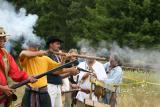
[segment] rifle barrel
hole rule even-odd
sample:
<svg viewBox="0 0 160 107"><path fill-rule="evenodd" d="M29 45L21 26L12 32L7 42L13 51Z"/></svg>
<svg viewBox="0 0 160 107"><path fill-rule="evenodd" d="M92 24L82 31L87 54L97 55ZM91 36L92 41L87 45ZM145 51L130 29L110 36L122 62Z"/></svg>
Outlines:
<svg viewBox="0 0 160 107"><path fill-rule="evenodd" d="M74 54L71 56L82 58L89 59L93 59L101 61L106 61L108 59L101 57L90 56L84 55ZM52 52L55 54L63 56L66 56L67 53L61 52Z"/></svg>
<svg viewBox="0 0 160 107"><path fill-rule="evenodd" d="M55 72L63 68L68 67L68 65L76 64L77 60L75 60L70 62L69 62L61 65L53 69L39 75L35 76L36 79L38 79L42 77L53 73L54 72ZM24 85L25 85L31 81L28 79L26 80L25 80L16 84L12 85L11 87L12 89L16 89L23 86ZM7 97L4 93L1 97L0 95L0 100L5 99L3 98Z"/></svg>

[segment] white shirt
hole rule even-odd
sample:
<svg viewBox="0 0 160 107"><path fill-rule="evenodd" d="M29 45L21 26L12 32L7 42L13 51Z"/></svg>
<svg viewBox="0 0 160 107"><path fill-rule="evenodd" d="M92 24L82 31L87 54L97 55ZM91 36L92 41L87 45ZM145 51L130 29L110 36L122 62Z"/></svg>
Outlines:
<svg viewBox="0 0 160 107"><path fill-rule="evenodd" d="M62 92L69 91L70 90L70 86L69 79L67 78L65 78L61 81L63 82L62 87Z"/></svg>
<svg viewBox="0 0 160 107"><path fill-rule="evenodd" d="M103 80L107 78L107 76L105 70L103 66L103 64L99 63L101 62L96 61L95 62L92 67L92 68L94 72L97 76L98 81L99 80ZM79 84L81 88L86 89L90 89L91 85L89 78L90 80L90 77L89 77L84 81L82 83L80 82L82 78L86 72L82 72L82 70L79 74ZM78 100L84 102L84 99L89 98L90 94L87 94L81 91L79 91L76 97ZM82 62L77 66L80 68L87 70L89 69L87 69L88 67L88 66L86 62L86 61ZM97 101L97 97L93 94L95 93L92 94L92 99L93 101Z"/></svg>

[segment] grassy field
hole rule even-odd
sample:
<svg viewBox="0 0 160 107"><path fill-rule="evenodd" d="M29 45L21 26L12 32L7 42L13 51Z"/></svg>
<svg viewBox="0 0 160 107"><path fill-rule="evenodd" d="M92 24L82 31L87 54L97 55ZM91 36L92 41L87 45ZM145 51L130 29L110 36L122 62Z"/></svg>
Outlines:
<svg viewBox="0 0 160 107"><path fill-rule="evenodd" d="M158 73L149 73L135 72L125 71L124 73L124 77L122 86L121 87L121 91L119 95L118 96L118 107L160 107L160 85L156 85L152 84L151 83L156 83L160 84L160 78ZM24 87L17 89L17 94L19 98L14 104L15 105L20 102L23 95L24 89ZM150 84L149 83L145 83L144 81L151 82Z"/></svg>
<svg viewBox="0 0 160 107"><path fill-rule="evenodd" d="M124 85L122 84L121 88L121 92L118 97L118 107L160 107L160 81L159 76L160 74L156 73L150 73L134 72L126 71L124 72L124 76L125 78L123 80ZM159 83L157 84L152 84L154 83ZM148 82L145 82L146 81Z"/></svg>

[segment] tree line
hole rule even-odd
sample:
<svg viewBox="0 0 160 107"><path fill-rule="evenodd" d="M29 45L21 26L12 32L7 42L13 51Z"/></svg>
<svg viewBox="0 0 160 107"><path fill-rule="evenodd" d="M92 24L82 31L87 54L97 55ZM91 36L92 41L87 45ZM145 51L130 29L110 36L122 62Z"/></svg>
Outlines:
<svg viewBox="0 0 160 107"><path fill-rule="evenodd" d="M64 40L64 45L66 49L77 46L75 44L83 38L92 41L93 45L102 40L110 42L116 41L120 47L127 46L134 48L143 48L160 49L160 14L159 16L160 10L160 0L7 0L13 3L18 10L20 7L25 7L28 13L37 14L39 17L37 24L34 29L36 34L46 39L48 36L55 35L59 37Z"/></svg>

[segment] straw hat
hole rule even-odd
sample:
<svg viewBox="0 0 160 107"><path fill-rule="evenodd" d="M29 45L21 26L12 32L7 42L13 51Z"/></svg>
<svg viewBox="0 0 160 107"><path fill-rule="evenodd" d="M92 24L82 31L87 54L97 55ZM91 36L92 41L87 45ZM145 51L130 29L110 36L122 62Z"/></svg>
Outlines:
<svg viewBox="0 0 160 107"><path fill-rule="evenodd" d="M8 36L4 30L3 27L0 27L0 37Z"/></svg>

